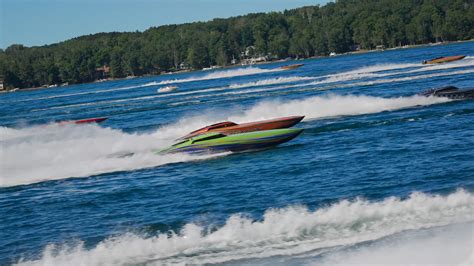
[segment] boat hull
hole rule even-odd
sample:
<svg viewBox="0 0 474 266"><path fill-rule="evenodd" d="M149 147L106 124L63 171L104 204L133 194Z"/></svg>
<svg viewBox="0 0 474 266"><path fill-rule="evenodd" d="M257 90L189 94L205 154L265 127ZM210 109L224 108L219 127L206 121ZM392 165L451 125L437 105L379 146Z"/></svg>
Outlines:
<svg viewBox="0 0 474 266"><path fill-rule="evenodd" d="M90 118L78 120L73 120L57 122L60 124L78 124L95 123L100 123L106 120L108 118L106 117L100 117L96 118Z"/></svg>
<svg viewBox="0 0 474 266"><path fill-rule="evenodd" d="M260 149L271 147L287 142L296 137L304 130L302 129L275 129L273 130L269 130L228 135L213 139L200 141L200 140L189 139L182 144L175 145L167 149L156 152L160 154L167 153L177 153L181 152L190 153L210 153L233 152L237 152ZM219 135L221 134L210 134L212 136Z"/></svg>
<svg viewBox="0 0 474 266"><path fill-rule="evenodd" d="M449 87L445 87L436 89L431 89L420 93L420 95L428 97L432 96L433 97L443 97L455 100L470 99L474 99L474 88L466 89L462 89L462 90L456 87L452 86L447 86Z"/></svg>
<svg viewBox="0 0 474 266"><path fill-rule="evenodd" d="M212 126L205 127L201 129L195 131L179 139L188 139L199 135L208 133L213 132L227 134L234 134L265 130L269 130L278 129L288 128L293 126L300 122L305 116L292 116L290 117L286 117L268 120L247 123L237 124L230 122L218 123L223 125L222 127L212 128Z"/></svg>
<svg viewBox="0 0 474 266"><path fill-rule="evenodd" d="M305 64L294 64L292 65L288 65L280 67L280 69L285 70L289 70L298 68L304 65Z"/></svg>
<svg viewBox="0 0 474 266"><path fill-rule="evenodd" d="M450 62L460 60L466 57L463 55L459 55L461 56L454 56L442 57L436 58L426 61L423 62L423 64L437 64Z"/></svg>

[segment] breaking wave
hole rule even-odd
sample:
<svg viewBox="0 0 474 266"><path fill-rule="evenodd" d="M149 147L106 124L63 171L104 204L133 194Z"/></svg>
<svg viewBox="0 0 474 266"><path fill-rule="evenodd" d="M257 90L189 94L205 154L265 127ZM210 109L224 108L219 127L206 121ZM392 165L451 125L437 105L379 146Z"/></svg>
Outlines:
<svg viewBox="0 0 474 266"><path fill-rule="evenodd" d="M216 263L263 258L270 258L276 256L296 256L303 257L307 254L313 256L318 253L323 254L333 248L355 246L361 243L377 240L411 230L423 229L473 221L474 203L474 194L463 190L459 190L446 196L414 193L405 199L391 197L375 202L359 198L352 200L344 200L316 210L311 210L303 206L291 206L280 209L268 209L261 219L256 220L242 214L231 215L222 226L202 226L191 223L185 225L180 232L164 233L149 237L130 233L104 240L89 249L82 244L75 246L62 246L48 245L44 250L41 259L29 261L21 260L18 264L27 265L80 265L137 264L197 264Z"/></svg>

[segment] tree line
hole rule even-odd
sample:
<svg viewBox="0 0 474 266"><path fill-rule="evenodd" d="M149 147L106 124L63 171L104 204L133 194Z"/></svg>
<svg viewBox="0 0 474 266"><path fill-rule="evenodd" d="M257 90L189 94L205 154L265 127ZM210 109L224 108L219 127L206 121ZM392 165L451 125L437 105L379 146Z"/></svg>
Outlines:
<svg viewBox="0 0 474 266"><path fill-rule="evenodd" d="M224 66L249 56L265 56L273 58L297 57L302 58L347 52L357 47L364 49L372 49L379 45L392 47L442 41L467 40L474 38L474 6L472 0L341 0L321 6L310 6L279 12L250 14L226 19L215 19L211 21L153 27L143 32L122 32L102 33L79 37L55 44L36 47L26 47L18 43L0 51L0 77L8 88L26 88L53 84L90 82L101 78L103 74L97 69L103 66L110 67L109 77L119 78L174 71L184 68L199 69L215 65ZM248 54L250 46L252 54Z"/></svg>

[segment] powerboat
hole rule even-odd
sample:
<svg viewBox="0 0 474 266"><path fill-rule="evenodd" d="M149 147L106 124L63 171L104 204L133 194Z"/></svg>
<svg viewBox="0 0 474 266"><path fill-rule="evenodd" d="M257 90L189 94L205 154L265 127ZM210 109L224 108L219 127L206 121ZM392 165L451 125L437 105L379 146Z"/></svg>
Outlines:
<svg viewBox="0 0 474 266"><path fill-rule="evenodd" d="M429 89L419 94L420 95L428 97L432 96L437 97L444 97L452 99L473 99L474 97L474 88L464 89L460 89L454 86L445 86L447 87Z"/></svg>
<svg viewBox="0 0 474 266"><path fill-rule="evenodd" d="M278 145L289 141L299 135L304 129L275 129L273 130L267 130L228 135L222 133L214 132L196 136L182 141L175 144L166 149L162 150L156 151L157 154L176 153L182 152L189 153L209 153L232 152L238 152L266 148Z"/></svg>
<svg viewBox="0 0 474 266"><path fill-rule="evenodd" d="M207 133L212 132L218 132L228 134L232 134L248 132L263 130L268 130L275 129L288 128L293 126L300 122L305 116L291 116L289 117L285 117L267 120L246 123L238 124L233 122L227 121L218 123L201 128L190 133L178 139L182 140L187 139L198 135Z"/></svg>
<svg viewBox="0 0 474 266"><path fill-rule="evenodd" d="M77 124L94 123L100 123L106 120L108 118L106 117L99 117L95 118L91 118L76 120L72 120L56 122L59 124Z"/></svg>
<svg viewBox="0 0 474 266"><path fill-rule="evenodd" d="M168 86L162 87L158 89L157 90L158 93L171 92L176 90L179 88L176 86L171 85L173 86Z"/></svg>
<svg viewBox="0 0 474 266"><path fill-rule="evenodd" d="M293 64L291 65L281 66L280 69L285 70L289 70L298 68L304 65L305 64Z"/></svg>
<svg viewBox="0 0 474 266"><path fill-rule="evenodd" d="M423 61L423 64L437 64L450 62L460 60L466 57L464 56L466 55L457 55L459 56L454 56L440 57L429 60L427 60Z"/></svg>

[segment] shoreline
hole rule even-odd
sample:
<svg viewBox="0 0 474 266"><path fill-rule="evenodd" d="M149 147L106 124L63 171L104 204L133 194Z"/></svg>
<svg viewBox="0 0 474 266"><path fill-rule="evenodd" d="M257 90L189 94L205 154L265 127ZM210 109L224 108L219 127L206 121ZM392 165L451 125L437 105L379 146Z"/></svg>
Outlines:
<svg viewBox="0 0 474 266"><path fill-rule="evenodd" d="M310 59L317 59L335 57L349 55L366 54L364 53L380 52L404 49L409 49L423 47L446 45L458 43L474 42L474 38L470 40L450 41L444 42L421 44L400 46L389 48L366 50L351 51L339 54L323 56L313 56L305 58L293 59L288 60L282 59L275 60L269 61L257 62L253 64L249 64L245 65L239 64L232 65L222 66L212 69L181 70L173 72L169 72L161 74L148 74L140 76L129 76L122 78L110 78L103 80L96 80L92 82L87 82L81 83L71 84L64 86L44 87L44 86L29 88L20 89L18 88L11 90L0 90L0 94L3 93L8 93L22 91L34 91L38 90L47 89L63 88L76 85L99 83L113 81L118 81L123 80L157 76L171 75L184 73L201 72L211 70L227 69L235 67L241 67L259 65L269 64L281 62L294 61L302 61Z"/></svg>

